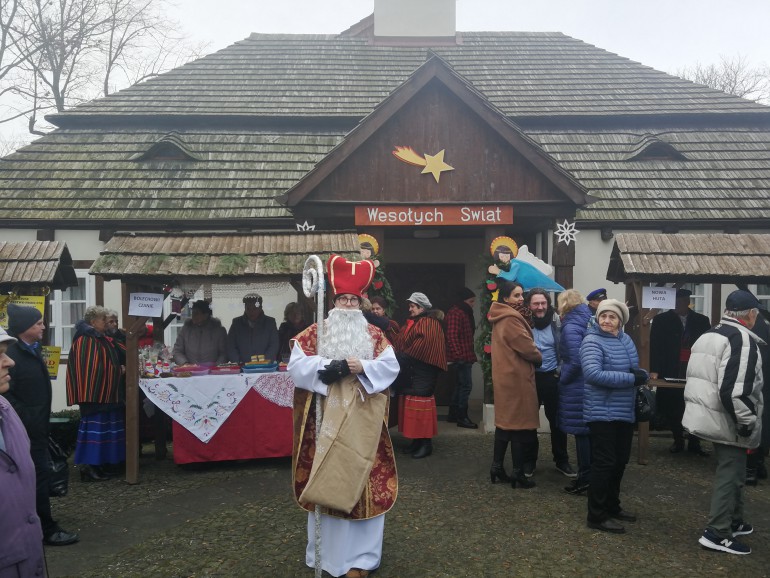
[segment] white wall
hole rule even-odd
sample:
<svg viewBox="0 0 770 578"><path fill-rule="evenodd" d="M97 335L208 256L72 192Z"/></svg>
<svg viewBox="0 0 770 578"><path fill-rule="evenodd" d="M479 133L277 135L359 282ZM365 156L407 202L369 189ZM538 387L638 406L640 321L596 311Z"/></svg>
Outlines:
<svg viewBox="0 0 770 578"><path fill-rule="evenodd" d="M4 229L0 234L0 241L7 242L23 242L36 241L37 234L36 230L18 229Z"/></svg>

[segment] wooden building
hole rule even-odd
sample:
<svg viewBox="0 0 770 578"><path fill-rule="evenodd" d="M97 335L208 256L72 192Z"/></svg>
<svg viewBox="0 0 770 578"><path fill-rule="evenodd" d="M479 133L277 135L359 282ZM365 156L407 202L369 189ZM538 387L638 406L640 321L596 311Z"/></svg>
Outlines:
<svg viewBox="0 0 770 578"><path fill-rule="evenodd" d="M0 193L6 202L0 220L5 241L65 240L77 263L92 262L116 231L294 231L356 230L376 237L398 300L419 289L445 308L459 286L478 287L485 275L478 256L488 254L490 240L504 234L556 267L557 281L585 292L608 285L612 297L624 298L624 288L605 281L616 232L762 233L770 230L770 109L666 74L559 33L434 31L418 36L378 22L376 13L337 35L255 34L229 47L146 82L48 118L58 129L0 161ZM565 221L581 231L574 244L559 243L553 233ZM105 303L117 308L120 292L107 281L103 289ZM708 285L695 292L708 304ZM758 293L770 296L770 287L759 286Z"/></svg>

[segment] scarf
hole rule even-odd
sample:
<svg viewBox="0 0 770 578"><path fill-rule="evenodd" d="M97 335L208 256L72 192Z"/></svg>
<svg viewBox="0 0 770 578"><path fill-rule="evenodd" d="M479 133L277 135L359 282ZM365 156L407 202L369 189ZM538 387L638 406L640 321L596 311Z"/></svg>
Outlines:
<svg viewBox="0 0 770 578"><path fill-rule="evenodd" d="M530 328L533 327L533 318L531 310L523 302L519 304L509 304L512 308L518 312L526 321Z"/></svg>
<svg viewBox="0 0 770 578"><path fill-rule="evenodd" d="M532 317L532 321L535 329L542 330L546 328L552 324L553 318L555 312L553 308L549 307L546 312L545 316L542 318Z"/></svg>

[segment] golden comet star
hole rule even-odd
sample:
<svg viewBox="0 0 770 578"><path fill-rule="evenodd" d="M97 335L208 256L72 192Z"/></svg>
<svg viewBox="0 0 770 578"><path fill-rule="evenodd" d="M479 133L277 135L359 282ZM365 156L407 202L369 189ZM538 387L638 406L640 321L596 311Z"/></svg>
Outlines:
<svg viewBox="0 0 770 578"><path fill-rule="evenodd" d="M410 147L397 146L392 154L397 158L403 162L417 166L423 166L422 174L431 173L438 184L440 175L444 171L454 170L454 168L444 162L444 158L445 148L435 155L424 154L422 158Z"/></svg>

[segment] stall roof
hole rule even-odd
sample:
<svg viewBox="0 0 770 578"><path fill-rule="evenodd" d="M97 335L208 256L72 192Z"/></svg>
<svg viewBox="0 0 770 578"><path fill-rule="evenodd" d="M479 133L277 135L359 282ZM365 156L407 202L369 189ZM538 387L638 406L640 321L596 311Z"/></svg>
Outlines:
<svg viewBox="0 0 770 578"><path fill-rule="evenodd" d="M90 273L109 279L161 280L166 281L176 278L226 279L237 278L241 280L255 279L266 276L283 276L301 273L307 256L314 254L324 259L333 253L349 256L359 254L359 241L356 231L327 231L321 232L209 233L141 233L119 232L112 237L90 269Z"/></svg>
<svg viewBox="0 0 770 578"><path fill-rule="evenodd" d="M608 280L620 283L634 281L671 283L676 282L728 283L770 283L770 234L674 234L652 233L616 233L607 275Z"/></svg>
<svg viewBox="0 0 770 578"><path fill-rule="evenodd" d="M0 242L0 287L7 289L17 285L30 285L47 286L53 289L64 289L77 285L78 283L71 256L65 243L53 241L33 241L29 242Z"/></svg>

